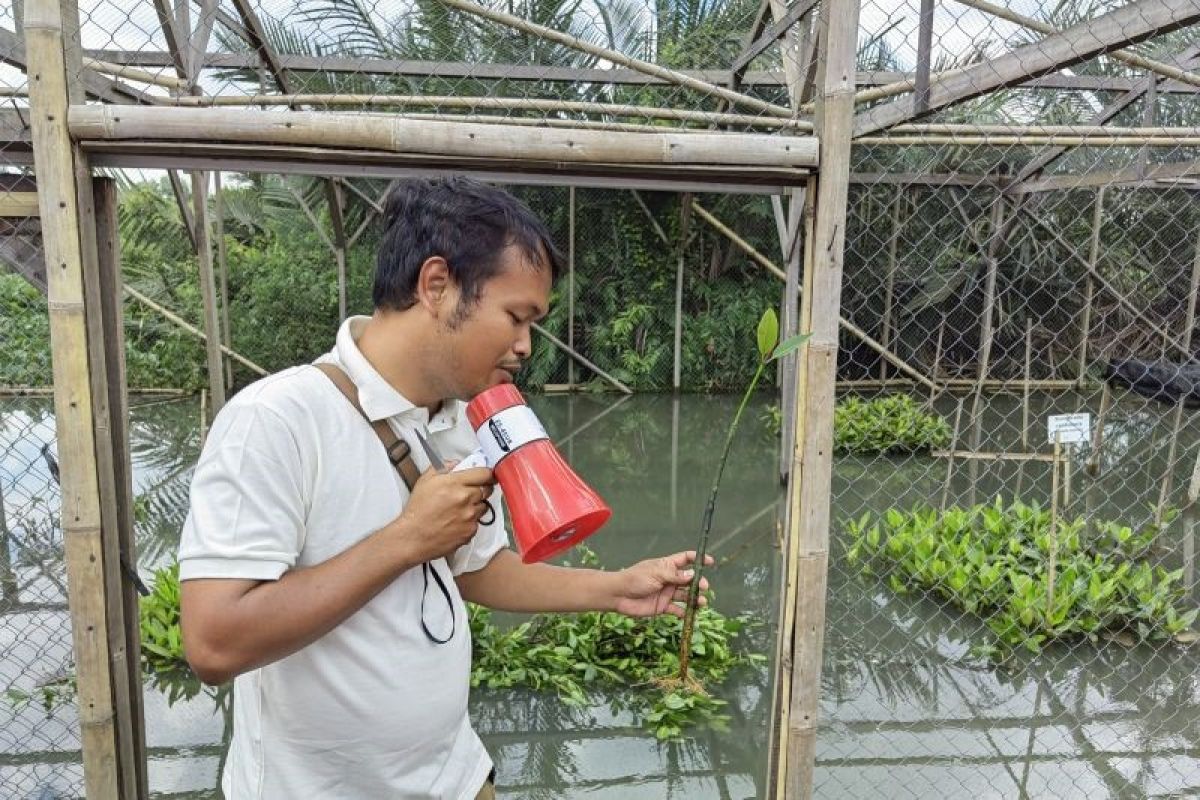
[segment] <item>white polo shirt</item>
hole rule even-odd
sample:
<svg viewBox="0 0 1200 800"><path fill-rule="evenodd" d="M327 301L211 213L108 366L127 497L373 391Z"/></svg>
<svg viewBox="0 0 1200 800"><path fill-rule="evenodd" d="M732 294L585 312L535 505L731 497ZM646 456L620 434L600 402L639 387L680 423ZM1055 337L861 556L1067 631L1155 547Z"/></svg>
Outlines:
<svg viewBox="0 0 1200 800"><path fill-rule="evenodd" d="M482 569L507 542L498 489L491 499L498 517L448 560L432 562L451 594L454 636L445 645L432 642L421 627L421 601L425 593L425 624L440 639L451 632L451 608L432 579L426 591L421 568L410 569L334 630L293 655L238 677L234 684L234 732L222 784L227 800L375 800L381 798L473 799L493 766L466 713L472 648L466 610L451 575ZM307 364L269 376L239 391L216 417L196 468L180 551L180 579L225 578L275 580L292 567L313 566L332 558L397 518L409 496L374 432L322 372ZM427 431L433 447L446 459L461 459L478 445L461 402L447 402L433 418L400 395L371 367L354 343L367 317L356 317L341 325L334 350L319 360L339 363L358 387L361 405L372 420L384 419L409 443L419 469L429 464L411 431Z"/></svg>

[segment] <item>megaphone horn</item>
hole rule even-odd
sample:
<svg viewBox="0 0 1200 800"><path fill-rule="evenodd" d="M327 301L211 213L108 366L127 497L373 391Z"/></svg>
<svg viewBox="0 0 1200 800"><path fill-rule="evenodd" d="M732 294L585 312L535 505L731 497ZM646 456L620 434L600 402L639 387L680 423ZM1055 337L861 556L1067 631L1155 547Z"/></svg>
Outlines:
<svg viewBox="0 0 1200 800"><path fill-rule="evenodd" d="M499 384L479 394L467 406L468 419L475 431L487 464L493 471L503 490L511 516L517 548L524 564L542 561L573 546L599 529L611 517L611 509L569 466L554 447L542 425L517 388L510 384Z"/></svg>

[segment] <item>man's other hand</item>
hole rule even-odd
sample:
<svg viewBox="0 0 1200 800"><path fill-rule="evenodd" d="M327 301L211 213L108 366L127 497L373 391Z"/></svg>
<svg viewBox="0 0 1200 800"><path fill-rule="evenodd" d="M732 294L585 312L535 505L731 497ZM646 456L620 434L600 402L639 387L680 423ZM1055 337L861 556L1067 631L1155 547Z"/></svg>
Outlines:
<svg viewBox="0 0 1200 800"><path fill-rule="evenodd" d="M647 617L668 613L679 617L683 616L696 555L695 551L686 551L663 557L645 560L626 568L616 575L616 597L612 607L620 613L634 617ZM706 591L709 585L707 579L701 578L700 591ZM706 556L704 565L709 566L715 564L712 556ZM703 607L707 600L702 594L698 599L698 604Z"/></svg>

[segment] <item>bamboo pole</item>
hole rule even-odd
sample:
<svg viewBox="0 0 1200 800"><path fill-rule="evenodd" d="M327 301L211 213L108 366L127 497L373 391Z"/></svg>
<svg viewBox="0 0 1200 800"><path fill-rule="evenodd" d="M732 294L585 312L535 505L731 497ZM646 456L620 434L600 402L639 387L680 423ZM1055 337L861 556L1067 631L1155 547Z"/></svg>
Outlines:
<svg viewBox="0 0 1200 800"><path fill-rule="evenodd" d="M1051 621L1053 613L1058 549L1059 473L1061 461L1061 432L1056 431L1051 469L1051 513L1049 535L1049 553L1046 577L1046 624L1048 628L1052 625Z"/></svg>
<svg viewBox="0 0 1200 800"><path fill-rule="evenodd" d="M799 333L799 304L803 265L803 256L800 246L801 226L806 202L806 192L803 188L789 191L789 200L786 219L783 214L782 201L778 196L773 196L778 216L781 251L785 260L786 276L782 294L781 339L785 340ZM785 356L779 366L778 373L781 379L781 437L779 473L781 484L786 484L793 459L795 424L794 420L797 359L795 353Z"/></svg>
<svg viewBox="0 0 1200 800"><path fill-rule="evenodd" d="M30 86L32 139L47 273L47 289L55 395L55 422L60 463L61 511L76 678L85 785L88 797L119 797L120 787L104 587L104 557L85 316L80 229L71 141L65 124L68 100L62 15L56 0L30 0L25 8L25 32Z"/></svg>
<svg viewBox="0 0 1200 800"><path fill-rule="evenodd" d="M125 293L155 311L166 319L187 332L207 343L207 335L202 331L189 323L176 314L139 291L125 284L123 288ZM264 376L268 374L267 370L228 347L220 345L221 352L242 364L260 376Z"/></svg>
<svg viewBox="0 0 1200 800"><path fill-rule="evenodd" d="M794 480L789 489L799 503L798 512L789 521L789 537L800 539L798 585L802 590L796 598L792 693L787 736L786 795L790 798L812 797L822 664L830 528L834 398L839 337L840 303L854 112L856 46L859 12L859 0L830 0L821 4L819 24L827 34L819 67L821 94L817 109L817 130L822 145L821 176L817 187L813 275L805 290L811 309L811 336L802 352L806 361L804 428L797 440L804 464L798 485Z"/></svg>
<svg viewBox="0 0 1200 800"><path fill-rule="evenodd" d="M1094 202L1088 260L1089 267L1086 276L1085 293L1079 351L1077 376L1081 387L1085 378L1087 366L1087 351L1091 328L1092 307L1094 300L1095 285L1093 275L1098 268L1100 237L1104 199L1107 187L1101 186Z"/></svg>
<svg viewBox="0 0 1200 800"><path fill-rule="evenodd" d="M221 172L216 170L213 174L214 182L214 219L217 259L217 276L220 289L221 337L224 353L232 348L229 302L227 257L224 230L224 211ZM232 360L227 357L224 362L225 370L225 381L227 390L233 390Z"/></svg>
<svg viewBox="0 0 1200 800"><path fill-rule="evenodd" d="M1085 470L1089 476L1095 478L1099 473L1100 454L1103 443L1104 424L1111 405L1112 395L1110 385L1106 382L1102 386L1100 405L1095 426L1093 430L1089 457L1085 465Z"/></svg>
<svg viewBox="0 0 1200 800"><path fill-rule="evenodd" d="M1030 406L1031 380L1032 345L1032 318L1026 317L1026 326L1022 394L1023 394L1022 411L1021 445L1022 451L1029 451L1029 432L1031 411Z"/></svg>
<svg viewBox="0 0 1200 800"><path fill-rule="evenodd" d="M1156 526L1161 526L1165 513L1167 503L1173 481L1178 439L1185 403L1181 400L1176 403L1175 412L1173 416L1172 430L1169 442L1168 453L1160 486L1157 502L1155 507L1154 520Z"/></svg>
<svg viewBox="0 0 1200 800"><path fill-rule="evenodd" d="M1155 524L1161 526L1174 474L1179 432L1182 422L1184 404L1182 398L1176 405L1168 454L1155 513ZM1200 235L1197 236L1184 320L1181 339L1185 347L1191 352L1197 309L1197 295L1200 291Z"/></svg>
<svg viewBox="0 0 1200 800"><path fill-rule="evenodd" d="M568 256L567 295L568 310L567 333L567 345L570 350L575 351L575 295L576 229L576 189L571 185L568 189ZM568 384L574 389L576 382L575 363L573 359L567 358L568 374Z"/></svg>
<svg viewBox="0 0 1200 800"><path fill-rule="evenodd" d="M224 375L221 352L221 334L218 313L210 236L210 220L207 201L208 173L194 170L191 175L193 212L196 228L196 249L199 273L199 285L202 301L208 379L212 402L211 412L214 417L223 407L225 400Z"/></svg>
<svg viewBox="0 0 1200 800"><path fill-rule="evenodd" d="M869 135L856 138L855 143L863 145L890 146L933 146L1000 147L1025 146L1031 147L1054 146L1079 147L1158 147L1171 148L1200 146L1200 135L1194 133L1186 136L1170 136L1142 134L1136 135L1080 135L1054 134L1048 135L1031 133L1014 135L928 135Z"/></svg>
<svg viewBox="0 0 1200 800"><path fill-rule="evenodd" d="M693 200L692 206L696 214L745 252L757 263L765 268L773 275L786 283L786 273L777 265L747 242L734 231ZM890 350L884 347L855 324L839 315L838 324L903 372L935 392L938 388L936 384Z"/></svg>
<svg viewBox="0 0 1200 800"><path fill-rule="evenodd" d="M891 349L891 321L900 224L900 208L906 195L902 187L897 189L896 196L892 206L891 225L887 255L887 272L879 343L885 348ZM887 361L883 360L880 364L880 380L887 380Z"/></svg>
<svg viewBox="0 0 1200 800"><path fill-rule="evenodd" d="M581 364L607 381L624 394L632 394L632 390L619 380L596 365L577 351L568 347L564 342L535 322L532 327L538 332Z"/></svg>
<svg viewBox="0 0 1200 800"><path fill-rule="evenodd" d="M701 123L707 125L739 125L785 129L808 133L813 129L812 123L806 120L744 114L625 104L532 98L497 97L489 96L357 94L257 94L245 96L219 95L172 97L169 102L177 106L191 107L302 106L404 107L546 111L560 113L568 112Z"/></svg>
<svg viewBox="0 0 1200 800"><path fill-rule="evenodd" d="M179 78L164 74L153 73L131 66L116 64L84 56L81 63L84 67L99 73L125 78L169 89L182 90L188 87L188 82Z"/></svg>
<svg viewBox="0 0 1200 800"><path fill-rule="evenodd" d="M1200 74L1193 73L1163 62L1141 56L1128 50L1119 49L1106 52L1106 56L1136 68L1150 71L1162 76L1195 86L1200 87ZM955 0L961 4L997 17L1045 35L1061 33L1060 29L1039 20L1025 16L1009 8L991 3L986 0Z"/></svg>
<svg viewBox="0 0 1200 800"><path fill-rule="evenodd" d="M566 131L408 118L384 114L155 107L73 105L69 111L70 135L82 140L109 140L222 141L240 143L346 147L396 152L484 158L515 158L585 163L662 164L718 164L801 168L817 166L817 137L794 137L765 134L708 132L639 134L580 130Z"/></svg>
<svg viewBox="0 0 1200 800"><path fill-rule="evenodd" d="M631 57L619 51L591 44L576 37L520 18L500 11L489 9L467 0L441 0L445 4L458 10L587 54L626 68L751 109L777 117L789 118L794 115L790 109L763 101L698 79L677 71Z"/></svg>
<svg viewBox="0 0 1200 800"><path fill-rule="evenodd" d="M680 210L680 224L679 241L677 245L677 266L675 280L673 346L673 391L679 392L681 384L682 334L682 307L686 246L693 200L691 193L681 194Z"/></svg>
<svg viewBox="0 0 1200 800"><path fill-rule="evenodd" d="M347 317L347 240L343 216L344 198L340 180L330 179L324 182L328 207L329 207L335 258L338 295L338 316L339 322Z"/></svg>
<svg viewBox="0 0 1200 800"><path fill-rule="evenodd" d="M986 246L985 257L987 265L980 336L980 353L976 386L974 391L971 412L971 429L970 450L978 450L981 444L982 424L982 381L986 379L990 368L990 360L994 334L994 323L999 250L1008 227L1005 223L1005 203L1002 196L996 199L993 206L991 223L992 231ZM974 505L977 480L977 463L970 462L970 504Z"/></svg>
<svg viewBox="0 0 1200 800"><path fill-rule="evenodd" d="M808 361L805 355L806 344L798 349L795 374L793 447L786 506L784 512L784 527L788 533L781 546L783 557L779 615L780 622L776 642L776 663L772 708L778 724L772 726L772 745L774 798L785 798L788 780L788 743L792 708L791 701L796 633L795 622L799 592L801 537L793 534L793 520L799 519L801 496L794 488L801 483L805 452L800 448L799 433L806 426L807 402ZM806 187L803 210L804 238L802 285L812 286L816 259L814 239L817 179L810 179ZM799 330L806 331L812 328L811 292L803 292L800 298Z"/></svg>
<svg viewBox="0 0 1200 800"><path fill-rule="evenodd" d="M93 248L84 247L86 269L84 283L92 377L103 538L109 640L123 799L149 797L142 688L138 596L134 583L124 575L136 565L131 455L129 442L124 333L116 186L114 179L82 176L78 182L90 199L94 218Z"/></svg>
<svg viewBox="0 0 1200 800"><path fill-rule="evenodd" d="M944 512L948 506L951 483L953 475L953 464L956 454L959 454L958 448L960 425L965 398L959 398L957 402L950 448L947 454L947 467L942 489L940 509Z"/></svg>
<svg viewBox="0 0 1200 800"><path fill-rule="evenodd" d="M1200 136L1200 127L1188 126L1161 126L1147 125L1131 127L1127 126L1090 125L1027 124L1023 125L955 123L908 123L891 127L888 132L900 135L961 136L1067 136L1108 138L1117 137L1142 137L1159 138Z"/></svg>

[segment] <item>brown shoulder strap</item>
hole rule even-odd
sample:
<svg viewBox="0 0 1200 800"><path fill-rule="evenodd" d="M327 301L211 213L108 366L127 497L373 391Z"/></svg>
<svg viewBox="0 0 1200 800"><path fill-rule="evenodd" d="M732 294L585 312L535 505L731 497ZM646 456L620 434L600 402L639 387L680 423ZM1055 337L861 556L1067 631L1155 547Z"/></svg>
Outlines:
<svg viewBox="0 0 1200 800"><path fill-rule="evenodd" d="M370 421L359 402L357 388L346 372L336 365L327 362L313 365L328 377L375 432L386 450L389 460L411 492L421 474L411 455L411 448L402 438L398 437L385 420Z"/></svg>

